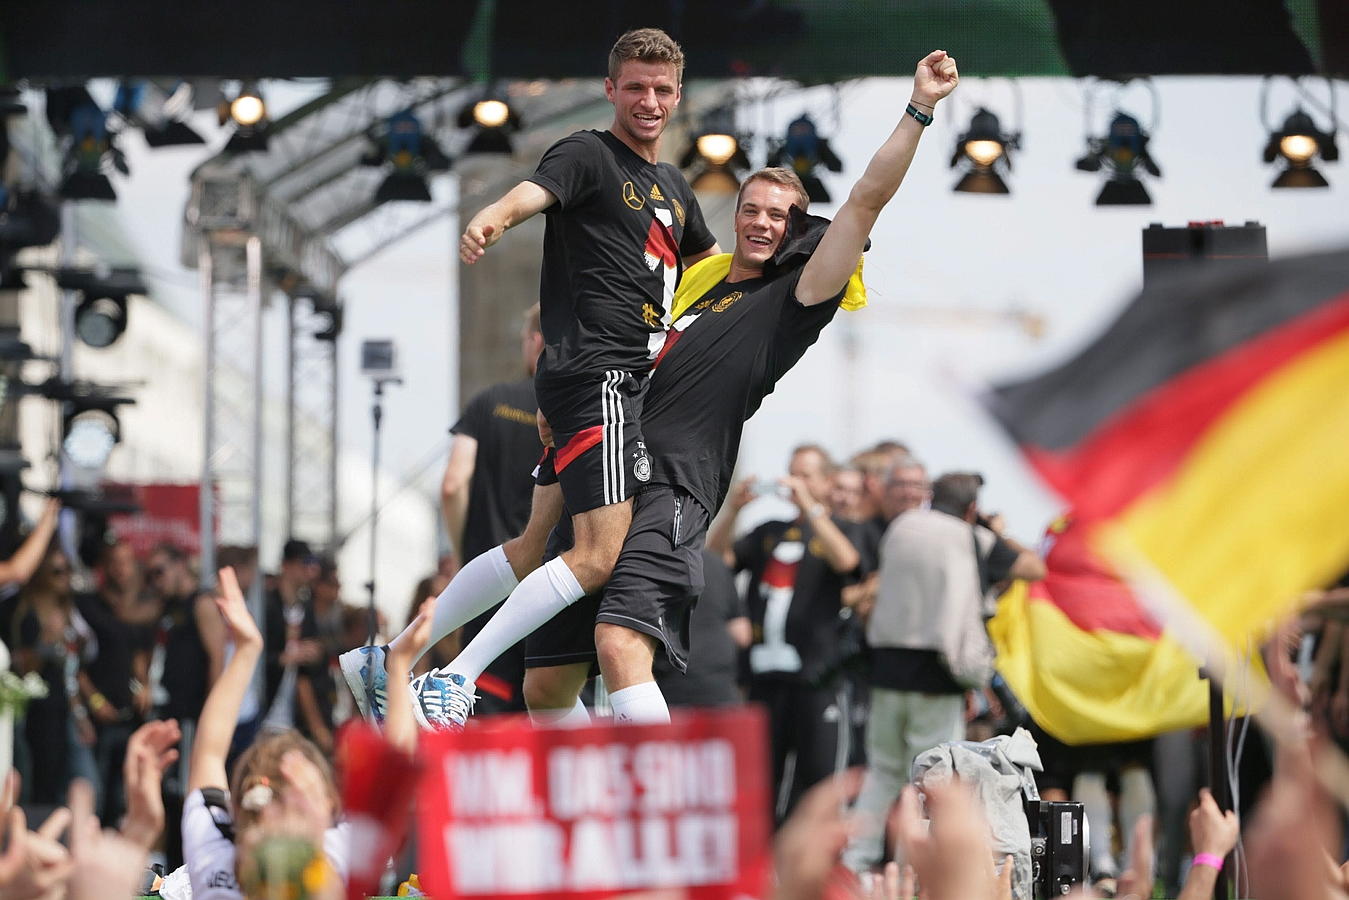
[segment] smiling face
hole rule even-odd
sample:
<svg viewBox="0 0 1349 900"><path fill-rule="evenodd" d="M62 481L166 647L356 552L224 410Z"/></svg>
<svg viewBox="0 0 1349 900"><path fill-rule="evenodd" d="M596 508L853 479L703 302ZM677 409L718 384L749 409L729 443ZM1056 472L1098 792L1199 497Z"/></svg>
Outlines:
<svg viewBox="0 0 1349 900"><path fill-rule="evenodd" d="M761 179L751 181L743 187L735 219L736 242L734 252L737 264L750 268L760 268L774 255L784 236L791 206L799 202L797 192L788 186Z"/></svg>
<svg viewBox="0 0 1349 900"><path fill-rule="evenodd" d="M654 150L681 96L678 69L671 63L627 60L620 65L616 78L605 78L606 97L616 110L612 132L640 154L645 150Z"/></svg>

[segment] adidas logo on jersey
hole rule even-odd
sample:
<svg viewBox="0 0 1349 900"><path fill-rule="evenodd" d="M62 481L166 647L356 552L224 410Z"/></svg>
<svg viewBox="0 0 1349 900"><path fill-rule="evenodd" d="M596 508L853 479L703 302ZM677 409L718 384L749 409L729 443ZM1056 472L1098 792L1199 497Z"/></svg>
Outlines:
<svg viewBox="0 0 1349 900"><path fill-rule="evenodd" d="M650 191L649 196L652 200L664 201L665 199L657 184L653 184Z"/></svg>

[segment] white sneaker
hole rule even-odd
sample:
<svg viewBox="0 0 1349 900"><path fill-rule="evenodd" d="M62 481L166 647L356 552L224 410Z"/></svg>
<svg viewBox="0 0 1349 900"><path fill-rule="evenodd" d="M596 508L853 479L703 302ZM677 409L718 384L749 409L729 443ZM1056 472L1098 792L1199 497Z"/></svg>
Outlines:
<svg viewBox="0 0 1349 900"><path fill-rule="evenodd" d="M412 690L414 702L413 706L414 716L420 725L426 730L459 732L463 730L476 700L474 683L457 674L432 671L412 680L410 686Z"/></svg>
<svg viewBox="0 0 1349 900"><path fill-rule="evenodd" d="M345 680L354 697L358 710L367 720L379 725L383 724L387 709L387 676L385 665L387 646L361 646L342 654L338 659Z"/></svg>

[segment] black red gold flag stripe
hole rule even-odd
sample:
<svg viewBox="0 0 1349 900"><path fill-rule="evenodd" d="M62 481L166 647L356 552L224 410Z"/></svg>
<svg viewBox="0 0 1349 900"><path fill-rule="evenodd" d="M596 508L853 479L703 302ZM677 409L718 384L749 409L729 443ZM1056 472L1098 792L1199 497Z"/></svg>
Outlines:
<svg viewBox="0 0 1349 900"><path fill-rule="evenodd" d="M993 389L987 403L1040 475L1068 501L1093 547L1100 549L1102 536L1127 541L1234 649L1289 610L1304 591L1323 585L1349 567L1349 251L1284 260L1258 267L1198 273L1144 290L1106 331L1075 357L1041 376Z"/></svg>

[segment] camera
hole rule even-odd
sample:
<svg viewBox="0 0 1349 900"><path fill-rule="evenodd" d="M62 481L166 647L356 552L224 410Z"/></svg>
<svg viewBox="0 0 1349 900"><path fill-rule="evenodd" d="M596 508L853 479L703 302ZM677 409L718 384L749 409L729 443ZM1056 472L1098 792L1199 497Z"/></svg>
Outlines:
<svg viewBox="0 0 1349 900"><path fill-rule="evenodd" d="M751 491L757 497L773 496L785 500L790 501L793 495L790 486L768 479L755 479L751 485Z"/></svg>
<svg viewBox="0 0 1349 900"><path fill-rule="evenodd" d="M1037 900L1067 895L1086 879L1086 852L1084 836L1084 808L1081 802L1052 802L1040 800L1025 800L1024 804L1031 837L1032 897Z"/></svg>

